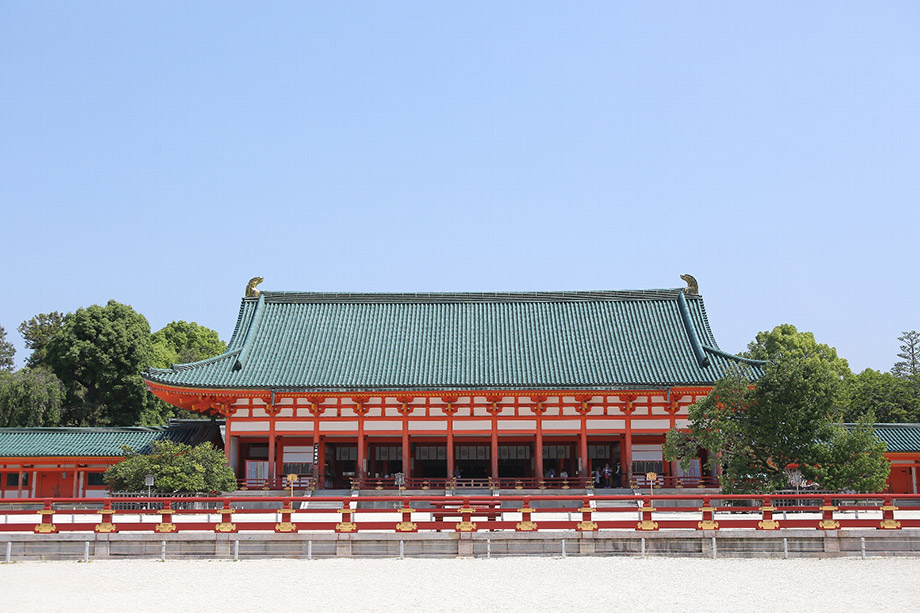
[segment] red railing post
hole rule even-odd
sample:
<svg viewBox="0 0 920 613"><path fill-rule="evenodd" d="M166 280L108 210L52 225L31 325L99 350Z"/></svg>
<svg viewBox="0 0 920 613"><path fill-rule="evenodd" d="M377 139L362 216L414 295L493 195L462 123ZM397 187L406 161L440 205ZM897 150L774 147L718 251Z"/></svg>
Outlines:
<svg viewBox="0 0 920 613"><path fill-rule="evenodd" d="M176 524L172 523L172 518L173 512L170 499L166 499L164 502L164 508L157 511L161 516L161 521L154 526L154 531L158 533L170 533L179 531Z"/></svg>
<svg viewBox="0 0 920 613"><path fill-rule="evenodd" d="M293 501L288 500L285 507L284 505L278 512L281 516L281 521L277 523L274 529L275 533L294 533L298 532L297 525L291 521L294 512L293 505Z"/></svg>
<svg viewBox="0 0 920 613"><path fill-rule="evenodd" d="M758 522L757 529L762 530L774 530L779 528L779 523L772 518L772 513L777 509L772 505L770 497L765 497L762 502L760 509L762 513L762 520Z"/></svg>
<svg viewBox="0 0 920 613"><path fill-rule="evenodd" d="M402 521L396 525L396 532L417 532L418 528L416 524L411 521L411 514L415 511L411 507L407 499L402 499L402 508L399 510L402 515Z"/></svg>
<svg viewBox="0 0 920 613"><path fill-rule="evenodd" d="M537 523L531 520L531 514L534 512L529 503L529 497L523 498L522 507L518 510L522 515L522 521L516 524L515 531L537 531L538 527Z"/></svg>
<svg viewBox="0 0 920 613"><path fill-rule="evenodd" d="M879 525L878 529L901 529L901 523L894 518L894 512L898 510L898 507L892 504L892 498L889 496L885 496L883 504L880 508L883 514L883 518Z"/></svg>
<svg viewBox="0 0 920 613"><path fill-rule="evenodd" d="M471 506L469 498L464 498L462 506L458 510L461 516L461 521L455 525L455 532L473 532L477 531L477 527L476 523L472 522L472 514L474 513L475 509Z"/></svg>
<svg viewBox="0 0 920 613"><path fill-rule="evenodd" d="M704 497L703 505L699 509L702 513L702 520L698 522L697 529L702 530L718 530L718 522L714 521L713 515L715 508L711 506L711 497Z"/></svg>
<svg viewBox="0 0 920 613"><path fill-rule="evenodd" d="M653 521L652 514L656 509L652 505L652 499L650 496L647 500L643 496L642 501L643 506L639 508L642 519L637 524L637 530L644 531L654 531L658 530L658 523ZM647 502L649 506L644 506Z"/></svg>
<svg viewBox="0 0 920 613"><path fill-rule="evenodd" d="M57 528L53 523L53 519L54 511L50 500L46 500L42 509L38 510L37 512L41 517L40 523L36 524L32 530L36 533L57 533Z"/></svg>
<svg viewBox="0 0 920 613"><path fill-rule="evenodd" d="M114 533L118 532L118 528L111 520L115 512L111 507L111 502L107 499L104 503L104 507L99 512L101 522L94 527L94 532L99 533Z"/></svg>
<svg viewBox="0 0 920 613"><path fill-rule="evenodd" d="M829 530L836 530L840 529L840 523L834 519L834 513L837 509L837 507L832 505L829 497L823 498L823 503L819 510L822 512L822 518L819 522L818 529Z"/></svg>
<svg viewBox="0 0 920 613"><path fill-rule="evenodd" d="M237 526L231 522L232 517L231 517L234 511L230 506L230 501L226 498L223 506L219 511L221 516L221 520L215 527L214 531L217 533L237 533Z"/></svg>
<svg viewBox="0 0 920 613"><path fill-rule="evenodd" d="M579 511L582 513L582 521L577 524L576 531L598 531L598 524L592 520L592 512L593 510L590 506L590 499L584 497L582 507Z"/></svg>
<svg viewBox="0 0 920 613"><path fill-rule="evenodd" d="M351 507L351 501L348 499L343 499L343 507L338 511L342 516L340 522L336 524L335 531L338 533L352 533L358 531L358 527L352 520L352 518L354 511Z"/></svg>

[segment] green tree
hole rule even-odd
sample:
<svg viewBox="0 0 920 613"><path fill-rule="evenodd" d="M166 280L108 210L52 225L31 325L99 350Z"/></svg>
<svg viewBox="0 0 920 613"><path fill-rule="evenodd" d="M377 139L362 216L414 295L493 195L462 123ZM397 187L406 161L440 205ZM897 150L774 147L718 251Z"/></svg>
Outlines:
<svg viewBox="0 0 920 613"><path fill-rule="evenodd" d="M158 368L167 368L176 363L187 363L194 362L221 354L226 351L226 344L221 341L217 332L194 322L174 321L152 335L154 355L151 365Z"/></svg>
<svg viewBox="0 0 920 613"><path fill-rule="evenodd" d="M150 362L152 351L149 325L146 319L129 306L110 300L105 306L94 305L84 309L79 309L66 317L60 330L49 339L46 346L46 360L53 371L65 384L66 400L63 421L64 425L135 425L152 401L139 374Z"/></svg>
<svg viewBox="0 0 920 613"><path fill-rule="evenodd" d="M815 356L829 363L842 378L851 374L847 361L839 357L835 348L828 345L817 342L812 332L799 332L793 324L782 324L769 331L759 332L742 355L747 358L768 361L774 361L791 352L807 357Z"/></svg>
<svg viewBox="0 0 920 613"><path fill-rule="evenodd" d="M8 371L12 371L14 366L15 346L6 340L6 330L0 325L0 372Z"/></svg>
<svg viewBox="0 0 920 613"><path fill-rule="evenodd" d="M903 360L895 363L891 371L894 375L904 378L920 376L920 333L913 331L904 331L898 340L904 343L900 347L901 351L896 355Z"/></svg>
<svg viewBox="0 0 920 613"><path fill-rule="evenodd" d="M725 492L767 492L788 486L786 468L795 464L807 479L820 482L831 474L827 462L853 450L860 439L846 436L835 429L836 401L841 395L839 388L843 385L837 364L825 354L808 346L783 349L775 360L764 367L764 375L751 387L742 372L734 373L719 381L708 396L690 407L688 431L673 430L668 433L664 451L669 462L679 458L685 466L700 447L708 450L710 469L718 462L722 467L722 487ZM849 473L854 481L846 489L864 488L866 483L876 483L874 468L884 458L875 446L861 450L873 458L866 466L872 469L866 475ZM831 483L835 487L842 487L838 480Z"/></svg>
<svg viewBox="0 0 920 613"><path fill-rule="evenodd" d="M60 424L65 393L64 387L60 380L46 368L23 369L15 372L0 372L0 427L27 427L56 426Z"/></svg>
<svg viewBox="0 0 920 613"><path fill-rule="evenodd" d="M870 493L882 491L890 472L890 462L885 458L886 444L873 435L875 417L871 412L866 414L853 426L845 427L841 424L836 424L824 444L818 446L816 461L808 478L817 482L826 490L847 490Z"/></svg>
<svg viewBox="0 0 920 613"><path fill-rule="evenodd" d="M227 463L225 455L208 442L192 448L190 445L168 441L155 441L149 454L134 453L128 446L123 447L126 456L124 460L112 466L105 472L104 479L111 491L126 491L135 492L146 491L145 478L149 473L154 476L154 489L157 493L231 491L236 489L235 475Z"/></svg>
<svg viewBox="0 0 920 613"><path fill-rule="evenodd" d="M710 451L707 467L711 470L718 464L723 466L723 485L727 491L747 491L746 484L765 484L769 476L754 466L755 452L743 417L750 408L750 384L741 368L718 380L709 395L689 407L689 431L673 429L667 433L664 448L665 458L669 461L680 459L685 469L689 467L689 461L697 456L698 448ZM733 487L734 481L742 481L741 487Z"/></svg>
<svg viewBox="0 0 920 613"><path fill-rule="evenodd" d="M884 373L870 369L866 370L846 380L846 400L842 412L842 419L847 422L855 422L860 420L862 416L870 412L881 422L890 423L914 422L920 419L920 399L915 382L908 378L902 378L890 373Z"/></svg>
<svg viewBox="0 0 920 613"><path fill-rule="evenodd" d="M51 337L62 328L66 315L56 311L48 313L41 313L20 324L17 329L24 339L26 347L32 351L26 362L27 367L34 367L45 363L45 349Z"/></svg>
<svg viewBox="0 0 920 613"><path fill-rule="evenodd" d="M157 368L169 368L172 364L194 362L223 353L226 349L226 344L221 341L217 332L193 322L173 321L151 336L152 348L150 366ZM180 416L187 418L200 417L196 414L189 414L157 398L151 396L148 404L138 420L144 425L166 424L169 418Z"/></svg>

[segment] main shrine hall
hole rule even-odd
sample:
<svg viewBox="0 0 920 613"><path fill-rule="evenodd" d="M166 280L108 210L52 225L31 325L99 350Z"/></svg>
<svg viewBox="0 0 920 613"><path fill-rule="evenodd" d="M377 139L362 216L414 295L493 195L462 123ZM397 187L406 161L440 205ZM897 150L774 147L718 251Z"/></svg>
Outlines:
<svg viewBox="0 0 920 613"><path fill-rule="evenodd" d="M705 395L728 370L742 368L753 381L762 374L761 364L721 351L715 339L695 279L683 274L687 287L674 289L513 293L322 293L259 290L260 277L249 282L226 353L202 361L147 371L143 376L150 391L176 407L225 419L225 452L243 486L281 486L289 474L320 488L379 487L394 482L429 487L460 482L542 487L587 484L600 467L620 468L624 485L630 476L655 472L675 482L706 480L704 454L685 469L663 460L662 447L667 430L686 425L688 406Z"/></svg>

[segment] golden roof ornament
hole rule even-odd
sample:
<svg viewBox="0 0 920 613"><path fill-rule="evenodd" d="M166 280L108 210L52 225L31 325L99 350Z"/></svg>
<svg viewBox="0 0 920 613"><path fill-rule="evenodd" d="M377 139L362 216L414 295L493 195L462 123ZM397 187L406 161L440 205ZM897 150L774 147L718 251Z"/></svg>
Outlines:
<svg viewBox="0 0 920 613"><path fill-rule="evenodd" d="M698 282L692 275L688 274L681 274L679 277L687 283L688 287L683 290L686 295L699 295L698 286Z"/></svg>
<svg viewBox="0 0 920 613"><path fill-rule="evenodd" d="M246 287L245 293L245 297L250 298L254 298L260 296L260 291L255 287L264 281L264 277L260 277L256 276L249 280Z"/></svg>

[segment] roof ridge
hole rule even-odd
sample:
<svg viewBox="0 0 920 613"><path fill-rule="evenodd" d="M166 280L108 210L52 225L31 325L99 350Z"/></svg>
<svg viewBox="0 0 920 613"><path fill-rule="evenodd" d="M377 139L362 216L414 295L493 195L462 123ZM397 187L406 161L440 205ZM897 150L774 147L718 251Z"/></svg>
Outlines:
<svg viewBox="0 0 920 613"><path fill-rule="evenodd" d="M170 368L148 368L144 373L170 373L188 369L203 365L209 364L238 354L242 351L240 348L194 362L186 363L171 364Z"/></svg>
<svg viewBox="0 0 920 613"><path fill-rule="evenodd" d="M680 292L677 297L678 308L686 330L691 347L700 367L704 368L709 366L710 362L709 357L705 355L702 344L699 339L691 318L684 293Z"/></svg>
<svg viewBox="0 0 920 613"><path fill-rule="evenodd" d="M768 361L762 360L757 360L730 353L701 343L704 350L721 356L730 359L742 362L751 365L764 365L768 363Z"/></svg>
<svg viewBox="0 0 920 613"><path fill-rule="evenodd" d="M682 288L663 288L659 289L609 290L543 291L487 292L310 292L288 291L262 291L259 297L271 302L310 303L462 303L505 302L582 302L605 301L656 300L671 300L684 293ZM255 301L259 298L243 298L244 301ZM699 299L698 294L687 298Z"/></svg>

